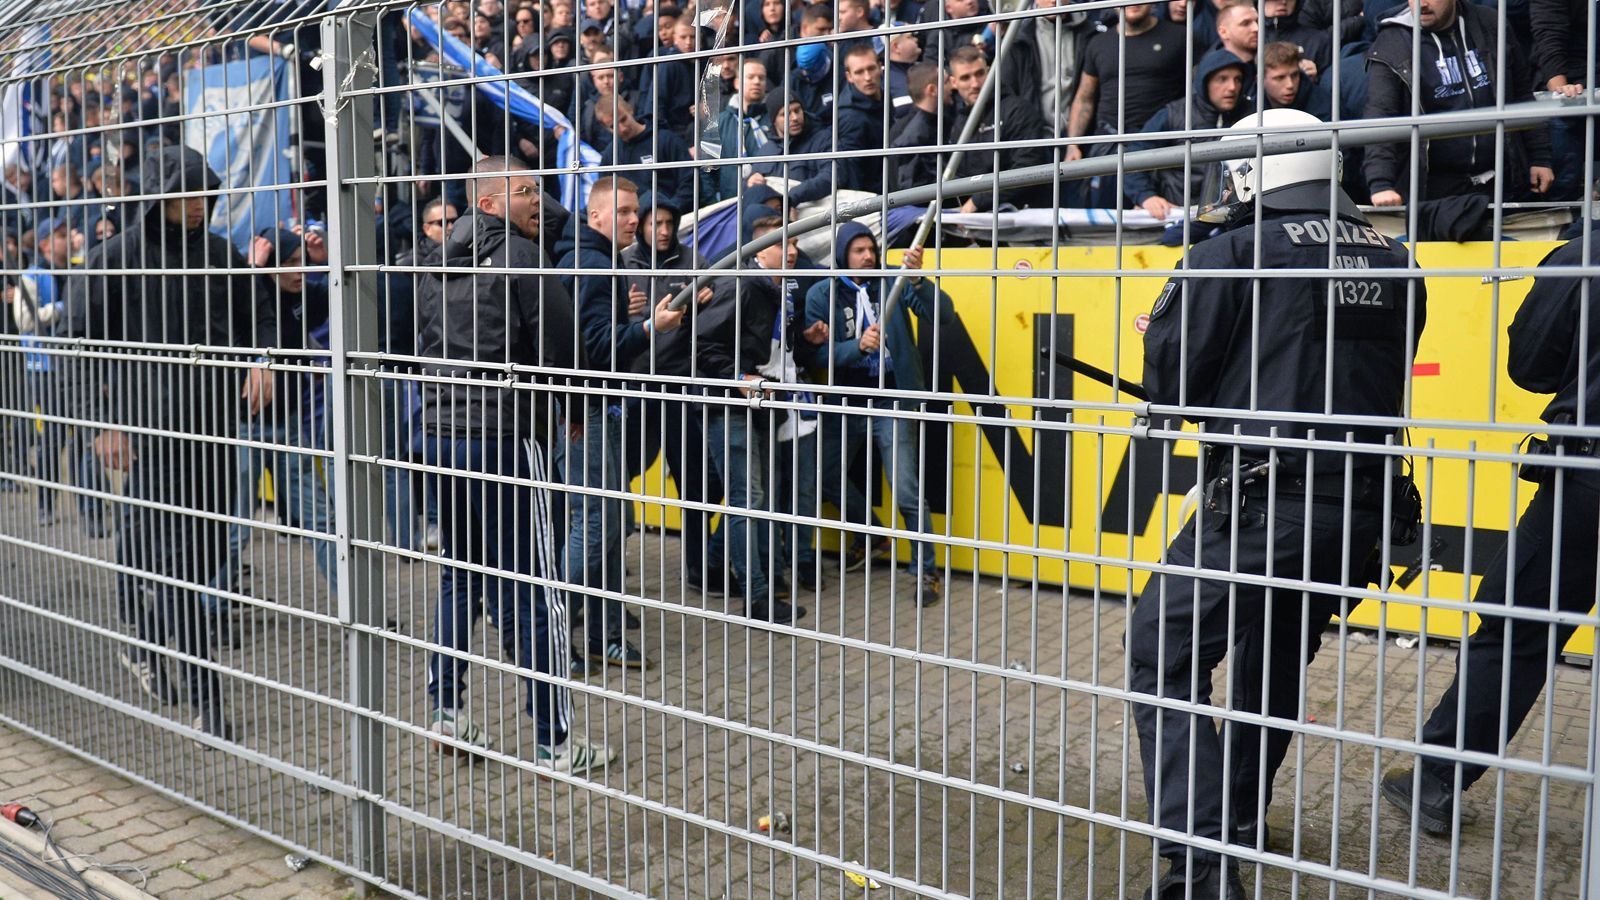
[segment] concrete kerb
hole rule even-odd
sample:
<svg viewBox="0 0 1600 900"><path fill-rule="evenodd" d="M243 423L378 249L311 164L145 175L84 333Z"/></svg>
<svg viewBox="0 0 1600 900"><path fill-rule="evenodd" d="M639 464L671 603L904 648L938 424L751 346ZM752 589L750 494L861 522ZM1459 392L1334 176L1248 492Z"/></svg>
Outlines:
<svg viewBox="0 0 1600 900"><path fill-rule="evenodd" d="M107 872L91 867L80 867L81 862L69 858L64 859L51 852L43 835L37 832L22 827L8 820L0 819L0 840L24 850L47 864L54 866L65 865L80 873L90 886L113 900L157 900L154 896Z"/></svg>

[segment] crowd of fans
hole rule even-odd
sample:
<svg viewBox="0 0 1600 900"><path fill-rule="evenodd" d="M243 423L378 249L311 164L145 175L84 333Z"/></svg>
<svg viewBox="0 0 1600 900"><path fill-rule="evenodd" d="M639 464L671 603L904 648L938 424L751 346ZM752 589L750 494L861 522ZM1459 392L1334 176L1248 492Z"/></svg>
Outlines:
<svg viewBox="0 0 1600 900"><path fill-rule="evenodd" d="M727 200L736 205L744 241L779 229L793 206L848 190L881 193L939 181L954 143L973 125L957 177L1211 137L1259 108L1293 107L1327 120L1443 112L1530 100L1535 91L1581 92L1592 16L1577 0L1533 0L1504 9L1457 0L1369 0L1336 20L1332 0L1192 0L1085 10L1060 0L1033 0L1025 17L997 23L987 0L841 0L806 4L772 0L722 7L608 0L454 0L380 16L379 85L415 88L378 93L374 105L387 175L374 210L384 261L385 351L450 357L451 335L428 335L419 304L454 302L448 293L430 297L419 268L473 266L487 216L533 243L516 256L565 273L547 288L570 297L584 365L602 372L815 382L918 391L927 385L911 322L950 321L950 301L928 280L913 279L893 308L882 277L802 277L815 264L791 240L754 262L772 276L709 284L686 310L663 305L707 259L679 235L682 217ZM292 219L259 224L236 264L257 267L250 289L273 323L237 343L292 351L327 347L327 275L283 270L327 264L316 20L300 25L286 9L198 52L162 54L135 71L48 79L37 101L50 132L7 160L0 189L7 322L35 352L4 357L47 425L8 419L3 467L54 482L63 453L77 461L76 484L103 493L104 478L87 436L54 420L69 413L38 338L64 332L66 276L139 221L139 161L183 145L185 84L201 66L257 54L289 61L299 179ZM795 414L776 435L747 434L734 416L698 423L676 401L631 399L565 412L580 439L555 466L564 481L602 489L570 504L565 578L600 594L617 590L624 509L604 496L661 454L687 500L769 510L820 496L865 525L872 472L854 468L862 451L892 477L894 503L913 532L929 526L912 424L900 415L861 415ZM1347 153L1343 176L1352 196L1380 206L1491 198L1573 200L1582 193L1583 130L1562 118L1545 127L1423 143L1415 161L1407 144ZM273 471L288 519L316 532L330 532L327 485L306 453L262 453L260 444L308 450L327 446L316 378L286 371L239 426L237 517L249 519L261 469ZM789 572L813 586L820 577L810 528L786 527L768 539L765 522L730 515L714 537L695 510L685 510L685 558L691 585L741 584L753 616L786 623L806 612L790 605ZM963 212L1036 207L1140 208L1158 221L1222 199L1220 172L1201 166L948 197ZM579 209L563 209L550 193L553 179L494 192L484 176L568 168L559 134L465 83L431 34L460 42L564 120L611 167ZM386 511L397 546L452 544L437 496L388 469ZM587 657L642 666L616 601L590 600ZM389 383L388 454L416 453L431 426L413 393ZM830 264L843 271L881 268L882 242L863 226L846 222L835 231ZM767 482L749 461L766 459L769 438L777 476L814 474L816 457L844 462L846 472L824 484ZM917 601L936 602L942 590L932 544L917 543L910 557ZM208 583L223 591L237 584L246 529L237 526ZM114 530L97 499L80 494L80 525L95 539ZM858 536L844 543L846 569L888 548ZM731 572L705 569L725 531ZM37 490L40 524L56 518L54 491ZM331 546L322 541L317 561L333 589Z"/></svg>

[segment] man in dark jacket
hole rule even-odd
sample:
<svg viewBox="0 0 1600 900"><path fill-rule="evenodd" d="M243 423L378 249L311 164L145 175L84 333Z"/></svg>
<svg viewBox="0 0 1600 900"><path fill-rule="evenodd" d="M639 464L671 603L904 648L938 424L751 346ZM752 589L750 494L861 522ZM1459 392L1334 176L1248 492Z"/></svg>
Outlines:
<svg viewBox="0 0 1600 900"><path fill-rule="evenodd" d="M228 525L218 517L231 514L236 461L232 427L244 414L259 415L271 404L273 379L266 367L222 367L188 364L196 347L273 347L277 342L272 304L254 302L248 268L227 239L208 231L213 196L221 183L196 150L171 145L144 159L136 169L142 193L185 195L144 202L122 232L91 251L85 267L111 273L70 279L66 335L90 340L165 345L171 349L140 351L144 359L159 358L166 362L82 361L68 374L81 416L102 430L94 445L106 467L127 471L126 496L150 504L124 507L119 527L116 562L135 571L181 583L123 578L118 585L121 614L143 640L207 661L210 649L201 591L222 564ZM198 729L219 740L233 740L218 672L188 663L178 664ZM120 659L152 698L173 703L163 661L152 650L121 652Z"/></svg>
<svg viewBox="0 0 1600 900"><path fill-rule="evenodd" d="M1459 0L1417 0L1416 5L1384 20L1367 57L1368 96L1364 119L1410 115L1414 89L1424 114L1492 107L1498 102L1497 14L1493 9ZM1423 159L1416 163L1420 196L1410 200L1438 199L1468 193L1493 194L1496 170L1496 135L1486 134L1422 142ZM1554 180L1548 137L1544 127L1505 134L1504 199L1515 200L1546 193ZM1364 172L1374 205L1389 206L1404 204L1411 189L1409 143L1372 145L1365 148ZM1507 42L1505 103L1532 100L1531 70L1513 40ZM1419 71L1411 70L1414 30L1421 29Z"/></svg>
<svg viewBox="0 0 1600 900"><path fill-rule="evenodd" d="M888 190L900 190L933 183L941 174L941 159L935 152L907 153L917 147L931 147L941 143L941 110L949 96L948 83L938 66L931 63L919 63L908 72L908 86L913 102L912 110L896 121L890 133L889 146L899 152L890 156L891 173Z"/></svg>
<svg viewBox="0 0 1600 900"><path fill-rule="evenodd" d="M1272 42L1286 42L1294 45L1301 51L1302 69L1312 80L1320 82L1326 73L1331 73L1333 48L1331 28L1319 28L1302 21L1301 0L1263 0L1260 40L1262 46Z"/></svg>
<svg viewBox="0 0 1600 900"><path fill-rule="evenodd" d="M825 322L828 340L812 357L830 383L867 391L889 389L904 391L925 391L927 383L920 351L912 334L911 317L914 312L926 333L937 337L938 321L949 314L950 302L927 278L909 279L896 305L886 312L882 306L892 278L838 276L813 285L806 297L805 329ZM889 479L894 499L910 531L933 532L930 509L920 487L918 428L909 419L862 414L862 408L916 408L915 402L831 397L848 411L820 417L822 470L833 474L823 479L822 497L837 506L846 522L865 523L874 516L863 493L850 481L849 474L869 438L879 453L873 459ZM847 222L836 233L833 266L848 270L880 268L879 250L871 231L857 222ZM944 589L932 543L914 542L909 574L916 580L915 596L920 606L939 601ZM865 564L870 553L863 540L847 540L846 571ZM913 271L921 268L921 249L907 250L903 267ZM879 469L868 465L867 484L877 484Z"/></svg>
<svg viewBox="0 0 1600 900"><path fill-rule="evenodd" d="M745 180L741 160L752 156L775 137L766 103L767 77L765 65L759 59L747 58L742 62L736 91L718 115L717 122L711 133L714 139L710 144L702 144L702 158L718 159L721 164L714 169L715 175L704 183L715 185L715 195L705 200L721 200L734 197Z"/></svg>
<svg viewBox="0 0 1600 900"><path fill-rule="evenodd" d="M1332 97L1327 81L1316 81L1307 76L1301 66L1303 59L1299 48L1292 43L1280 41L1266 44L1260 57L1264 94L1261 105L1263 109L1288 108L1304 111L1324 121L1330 121L1332 116Z"/></svg>
<svg viewBox="0 0 1600 900"><path fill-rule="evenodd" d="M528 481L548 481L544 447L560 431L553 377L524 369L514 375L517 386L506 385L508 366L571 368L579 358L568 295L556 278L527 272L550 265L531 238L539 234L540 186L521 161L493 156L476 163L470 186L473 212L457 221L443 250L444 271L425 275L418 286L419 355L440 360L422 367L424 374L453 379L423 383L423 416L429 464L458 472L437 479L444 555L450 560L517 575L553 579L556 536L547 490L525 486ZM439 608L435 614L434 641L448 650L431 655L428 690L435 710L430 730L447 752L491 747L491 738L465 716L460 704L466 663L456 655L467 649L474 623L485 606L496 623L505 652L522 668L559 679L568 675L567 640L566 608L562 594L530 583L448 565L441 567ZM609 763L615 751L571 735L572 708L569 690L548 680L527 680L527 711L537 724L536 762L563 772L580 772Z"/></svg>
<svg viewBox="0 0 1600 900"><path fill-rule="evenodd" d="M885 130L883 69L870 43L856 45L844 55L842 66L848 84L842 89L835 108L837 121L837 151L843 159L860 152L882 149ZM881 162L875 158L854 161L841 176L841 188L879 193L882 189Z"/></svg>
<svg viewBox="0 0 1600 900"><path fill-rule="evenodd" d="M612 491L622 490L622 405L604 394L606 385L620 383L619 375L634 371L642 356L646 360L656 336L678 328L685 313L668 309L668 296L651 299L630 295L628 275L603 273L624 268L622 250L633 244L639 221L638 187L628 179L608 176L598 180L591 190L583 226L577 229L576 244L560 259L561 283L576 299L580 331L589 369L613 376L590 378L587 391L572 396L566 413L567 437L558 448L563 482L573 486ZM589 493L572 493L568 500L567 580L575 586L615 592L623 590L623 541L627 515L622 501ZM588 659L605 664L644 669L650 662L623 638L624 612L620 602L589 594L584 615Z"/></svg>
<svg viewBox="0 0 1600 900"><path fill-rule="evenodd" d="M708 474L701 449L706 445L700 412L681 401L683 389L675 385L660 385L663 399L629 398L624 426L623 464L627 481L642 475L661 452L681 498L694 503L721 497L721 487L714 474ZM680 211L660 196L646 193L640 197L640 225L635 242L622 251L623 267L637 272L629 276L630 320L641 322L645 318L644 299L674 295L692 281L690 271L710 265L695 249L683 245L678 238ZM691 376L694 356L694 319L699 303L686 308L684 327L652 334L652 346L634 358L632 371L672 376ZM688 586L721 588L721 579L706 580L706 515L697 509L680 509L681 556ZM710 566L713 574L723 571L716 565Z"/></svg>
<svg viewBox="0 0 1600 900"><path fill-rule="evenodd" d="M1588 0L1528 0L1533 40L1532 58L1539 67L1533 83L1569 98L1581 95L1594 81L1587 69L1589 41L1600 35L1600 12ZM1551 200L1576 200L1582 195L1584 135L1583 118L1553 117L1549 124L1556 181L1551 191Z"/></svg>
<svg viewBox="0 0 1600 900"><path fill-rule="evenodd" d="M994 95L999 105L998 130L995 121L995 110L992 104L983 114L982 121L970 140L975 143L1000 142L1004 144L1046 138L1046 129L1035 98L1003 89ZM989 66L981 51L971 46L958 48L950 55L949 74L954 100L954 112L949 116L948 135L961 136L989 72ZM1051 162L1050 150L1039 146L1021 146L1014 149L966 152L956 174L957 178L991 174ZM1020 207L1048 205L1051 201L1051 187L1046 186L997 192L986 190L966 198L961 207L964 212L987 212L1000 202Z"/></svg>
<svg viewBox="0 0 1600 900"><path fill-rule="evenodd" d="M621 175L663 197L676 209L694 208L694 168L689 166L677 167L661 167L666 164L691 162L687 146L674 131L655 128L636 117L633 105L620 96L600 98L594 108L595 119L610 133L610 142L599 149L602 165L639 166L637 170L622 170Z"/></svg>
<svg viewBox="0 0 1600 900"><path fill-rule="evenodd" d="M1514 533L1488 564L1472 603L1480 618L1477 629L1460 648L1455 677L1421 729L1423 742L1458 752L1501 755L1525 722L1576 627L1573 623L1507 616L1508 609L1583 615L1594 607L1600 521L1600 470L1583 464L1600 453L1600 443L1589 437L1551 435L1542 450L1565 455L1577 465L1524 467L1522 477L1539 484ZM1593 229L1551 252L1540 264L1540 274L1509 327L1508 373L1515 384L1533 393L1554 395L1540 417L1551 425L1594 425L1600 415L1600 316L1584 312L1600 288L1600 278L1562 275L1561 268L1580 266L1600 252ZM1443 756L1420 756L1414 768L1387 772L1382 792L1429 834L1451 835L1461 795L1489 771L1482 763Z"/></svg>
<svg viewBox="0 0 1600 900"><path fill-rule="evenodd" d="M1225 50L1216 50L1206 55L1196 67L1190 97L1167 104L1145 124L1143 131L1149 133L1190 129L1217 129L1209 140L1220 139L1222 132L1247 115L1250 110L1244 87L1253 81L1253 68ZM1187 173L1182 166L1150 172L1128 172L1124 180L1126 197L1158 220L1165 219L1172 209L1185 203L1203 206L1221 199L1220 169L1195 164ZM1131 150L1151 149L1173 143L1167 140L1146 140L1133 143ZM1208 174L1216 189L1216 196L1208 196L1206 189ZM1191 143L1204 142L1208 138L1191 138Z"/></svg>
<svg viewBox="0 0 1600 900"><path fill-rule="evenodd" d="M785 178L795 182L786 191L791 205L822 199L834 192L836 169L839 175L838 182L848 189L857 183L855 161L848 158L834 158L829 156L833 151L832 136L826 127L812 120L805 112L803 104L798 98L791 98L785 106L780 106L774 114L775 140L758 150L752 164L754 175L749 181L751 185L764 183L765 178ZM792 154L823 154L819 158L777 162L762 162L761 158Z"/></svg>

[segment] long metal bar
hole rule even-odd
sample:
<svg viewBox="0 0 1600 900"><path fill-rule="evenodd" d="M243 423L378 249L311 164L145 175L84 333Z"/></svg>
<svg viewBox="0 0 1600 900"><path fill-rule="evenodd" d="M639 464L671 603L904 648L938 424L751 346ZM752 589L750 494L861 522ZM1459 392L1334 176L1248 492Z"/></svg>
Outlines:
<svg viewBox="0 0 1600 900"><path fill-rule="evenodd" d="M328 128L327 190L330 198L329 301L332 370L329 417L333 425L334 524L337 536L338 610L342 625L382 625L386 618L380 554L362 548L358 542L381 540L384 532L381 474L377 467L352 465L351 457L378 454L382 446L379 382L350 376L351 352L376 350L380 343L375 275L346 268L378 260L375 231L369 227L374 201L371 186L348 180L372 174L375 159L370 147L373 117L371 101L346 97L344 91L370 84L375 74L375 15L365 14L323 20L325 90L321 101ZM348 665L347 699L363 711L384 709L386 643L371 632L351 627L344 633ZM386 778L385 728L363 713L346 716L352 780L357 788L374 796L384 795ZM381 873L387 871L387 832L383 811L369 800L356 800L351 806L352 857L363 870Z"/></svg>

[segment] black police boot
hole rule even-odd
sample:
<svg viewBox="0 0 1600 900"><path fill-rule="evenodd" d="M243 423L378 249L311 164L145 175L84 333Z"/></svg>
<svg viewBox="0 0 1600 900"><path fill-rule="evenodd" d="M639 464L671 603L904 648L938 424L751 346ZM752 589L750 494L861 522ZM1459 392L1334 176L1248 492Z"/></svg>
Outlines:
<svg viewBox="0 0 1600 900"><path fill-rule="evenodd" d="M752 603L748 608L747 613L750 618L775 624L787 625L807 615L807 609L803 606L792 606L784 601L774 599L769 606L766 602Z"/></svg>
<svg viewBox="0 0 1600 900"><path fill-rule="evenodd" d="M1225 863L1214 859L1197 859L1190 863L1179 857L1174 860L1166 873L1145 896L1147 900L1243 900L1247 896L1240 880L1237 863L1230 860Z"/></svg>
<svg viewBox="0 0 1600 900"><path fill-rule="evenodd" d="M1432 770L1429 765L1421 765L1415 776L1412 769L1396 769L1388 771L1382 781L1382 795L1409 817L1415 808L1417 823L1422 830L1432 835L1445 836L1450 835L1455 804L1455 793L1451 781Z"/></svg>

